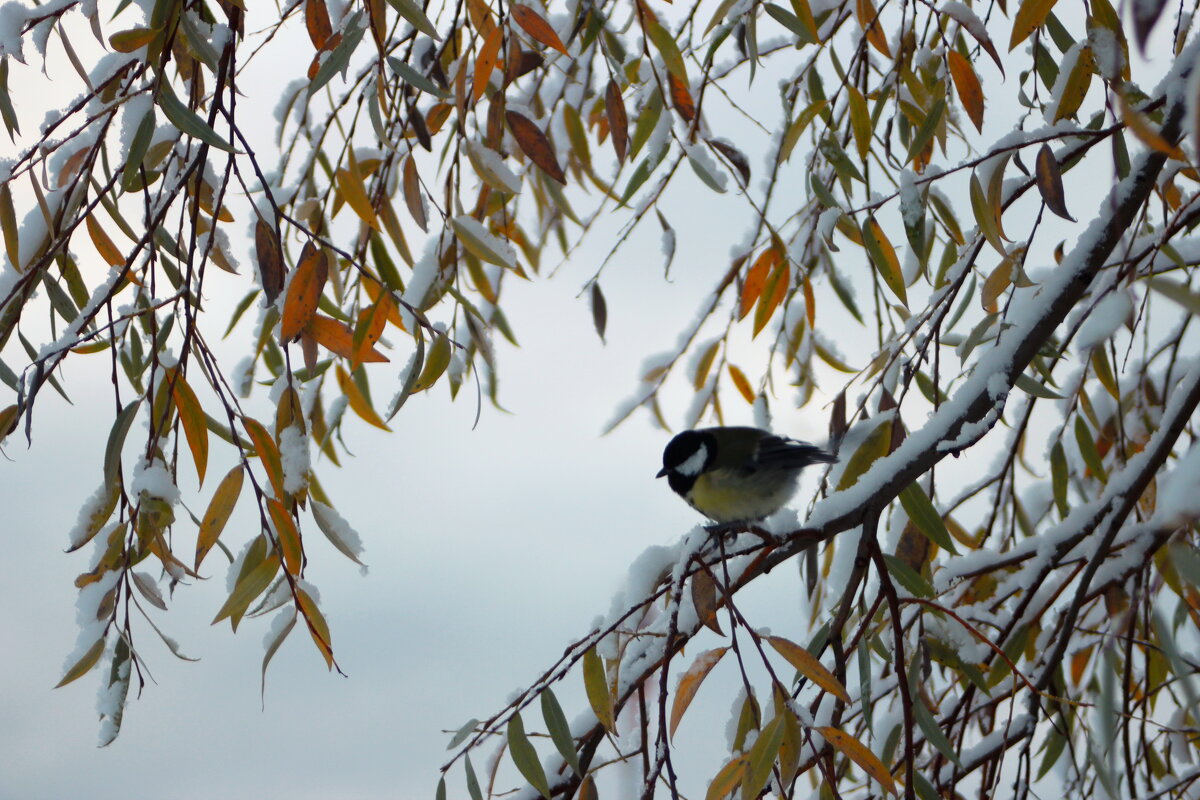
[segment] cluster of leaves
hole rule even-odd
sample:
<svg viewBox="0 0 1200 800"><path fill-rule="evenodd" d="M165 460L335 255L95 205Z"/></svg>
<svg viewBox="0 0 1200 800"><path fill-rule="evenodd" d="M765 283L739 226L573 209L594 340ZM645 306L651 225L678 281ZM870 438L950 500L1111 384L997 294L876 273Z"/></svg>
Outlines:
<svg viewBox="0 0 1200 800"><path fill-rule="evenodd" d="M111 363L113 424L103 459L103 484L83 510L71 547L100 543L77 584L100 624L86 627L65 684L108 657L108 740L142 659L132 642L145 604L166 607L162 586L188 581L215 547L230 557L234 585L215 622L277 612L263 667L300 619L332 669L332 639L310 581L302 527L310 518L352 560L361 550L321 487L308 451L337 465L345 410L383 430L412 394L445 383L453 397L473 374L496 402L493 335L515 338L501 305L503 285L537 274L552 246L566 254L614 208L629 215L612 253L651 217L674 252L669 186L691 180L744 201L751 228L677 348L646 375L632 403L666 419L658 397L677 375L696 395L684 423L722 417L725 395L765 410L781 373L808 404L830 368L850 377L832 404L830 433L843 458L804 530L686 539L656 587L573 647L509 707L455 737L469 794L483 796L469 755L500 736L513 765L538 795L595 794L597 772L614 761L641 760L644 794L678 789L670 739L707 674L734 653L744 687L726 762L713 768L707 796L903 793L930 798L978 786L994 793L1015 769L1019 796L1049 774L1078 794L1160 792L1190 785L1195 669L1175 644L1200 624L1194 518L1157 499L1160 472L1183 456L1200 393L1190 322L1200 298L1190 286L1199 177L1184 151L1185 69L1197 52L1182 14L1170 39L1180 64L1157 90L1134 82L1134 54L1158 23L1162 4L1137 3L1130 31L1109 0L1091 0L1086 16L1058 18L1051 0L992 5L722 1L669 10L645 2L572 4L561 12L530 3L292 2L264 21L237 0L166 0L117 8L115 33L93 5L59 0L24 11L20 40L46 54L50 35L79 72L85 95L46 124L0 176L0 220L8 261L0 277L0 377L15 396L0 412L0 432L32 435L35 401L68 357L105 354ZM246 118L247 70L302 26L314 50L307 72L282 93L277 141L262 146ZM805 552L811 615L786 636L763 635L737 609L737 590ZM181 470L205 479L214 434L232 465L194 522L195 555L176 520ZM977 446L1002 421L1001 458L968 486L937 471L941 459ZM240 249L252 252L254 277L227 323L209 331L204 298L236 280ZM581 671L594 724L570 727L550 685ZM1085 163L1125 181L1099 206L1064 187ZM225 367L215 342L257 308L247 366ZM259 531L234 555L221 536L243 494L258 511ZM1074 248L1048 243L1043 213L1097 217ZM561 764L547 773L520 715L536 700ZM0 115L12 137L20 134L7 74L25 54L0 41ZM861 370L820 331L833 324L867 328ZM679 653L707 626L730 641L693 658L675 687L667 686ZM604 335L609 257L588 282L596 328ZM760 112L733 79L780 86L778 111ZM84 24L112 51L87 71L75 50ZM733 361L743 326L769 357L757 371ZM984 84L1013 86L1016 114L985 107ZM268 411L252 411L247 399L255 382L271 386ZM396 384L386 410L370 397L384 375ZM1025 265L1041 251L1062 264L1040 272ZM835 564L849 565L845 586L826 582ZM398 374L377 371L396 354L408 363ZM1007 57L993 43L1011 18ZM1028 450L1048 441L1049 465ZM98 281L85 260L111 267Z"/></svg>

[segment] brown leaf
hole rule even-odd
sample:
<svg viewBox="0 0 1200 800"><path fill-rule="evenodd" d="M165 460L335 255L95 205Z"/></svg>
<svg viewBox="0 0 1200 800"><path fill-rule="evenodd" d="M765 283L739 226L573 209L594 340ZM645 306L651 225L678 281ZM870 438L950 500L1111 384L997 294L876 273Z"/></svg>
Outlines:
<svg viewBox="0 0 1200 800"><path fill-rule="evenodd" d="M723 155L727 160L738 172L742 179L743 186L748 186L751 175L751 169L747 157L739 150L729 143L716 139L707 139L706 143Z"/></svg>
<svg viewBox="0 0 1200 800"><path fill-rule="evenodd" d="M515 3L510 6L510 12L513 18L533 39L566 55L567 51L551 24L526 4Z"/></svg>
<svg viewBox="0 0 1200 800"><path fill-rule="evenodd" d="M604 343L607 318L607 304L603 293L599 286L598 282L592 284L591 297L592 312L594 325L598 335Z"/></svg>
<svg viewBox="0 0 1200 800"><path fill-rule="evenodd" d="M610 79L605 94L605 109L614 149L619 165L624 162L628 149L629 139L627 115L620 88L615 81Z"/></svg>
<svg viewBox="0 0 1200 800"><path fill-rule="evenodd" d="M533 121L514 111L505 111L505 118L520 148L532 161L550 177L560 183L566 185L565 175L558 163L552 142Z"/></svg>
<svg viewBox="0 0 1200 800"><path fill-rule="evenodd" d="M723 635L716 613L719 607L718 595L715 581L707 571L701 571L693 575L691 583L691 597L698 617L701 623L719 635Z"/></svg>
<svg viewBox="0 0 1200 800"><path fill-rule="evenodd" d="M672 73L668 73L668 82L673 105L681 117L688 122L694 120L696 114L694 101L686 84L680 80Z"/></svg>
<svg viewBox="0 0 1200 800"><path fill-rule="evenodd" d="M324 0L305 0L305 20L307 29L314 48L318 51L322 51L333 32L327 8Z"/></svg>
<svg viewBox="0 0 1200 800"><path fill-rule="evenodd" d="M1075 219L1069 214L1065 205L1065 197L1061 174L1058 163L1049 145L1043 144L1037 153L1035 168L1037 186L1047 207L1055 214L1074 223Z"/></svg>
<svg viewBox="0 0 1200 800"><path fill-rule="evenodd" d="M295 274L290 282L282 313L281 324L281 341L285 344L294 340L308 324L315 312L328 275L328 260L324 251L318 248L310 241L304 246Z"/></svg>
<svg viewBox="0 0 1200 800"><path fill-rule="evenodd" d="M413 157L409 156L405 161L403 167L403 190L405 202L414 220L423 231L428 232L426 211L423 203L419 178Z"/></svg>
<svg viewBox="0 0 1200 800"><path fill-rule="evenodd" d="M977 131L982 132L982 126L984 107L984 97L981 85L969 61L956 50L949 50L948 55L948 63L951 74L958 96Z"/></svg>
<svg viewBox="0 0 1200 800"><path fill-rule="evenodd" d="M283 288L285 281L285 270L282 259L281 247L276 230L260 217L256 225L255 234L256 254L264 292L269 303L273 303Z"/></svg>

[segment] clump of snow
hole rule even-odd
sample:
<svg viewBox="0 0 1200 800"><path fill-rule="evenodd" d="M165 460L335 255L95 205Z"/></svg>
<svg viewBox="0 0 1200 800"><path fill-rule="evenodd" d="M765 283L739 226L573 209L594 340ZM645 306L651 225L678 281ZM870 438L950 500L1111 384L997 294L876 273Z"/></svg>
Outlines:
<svg viewBox="0 0 1200 800"><path fill-rule="evenodd" d="M1128 291L1118 289L1107 296L1098 303L1080 327L1075 340L1076 345L1081 349L1090 349L1110 338L1133 314L1133 303Z"/></svg>
<svg viewBox="0 0 1200 800"><path fill-rule="evenodd" d="M1185 456L1179 460L1175 467L1166 478L1158 492L1155 519L1166 525L1182 525L1200 518L1200 444L1193 444Z"/></svg>
<svg viewBox="0 0 1200 800"><path fill-rule="evenodd" d="M310 469L309 438L299 425L294 424L284 429L280 434L279 448L284 476L284 490L290 494L294 494L307 488Z"/></svg>
<svg viewBox="0 0 1200 800"><path fill-rule="evenodd" d="M167 467L161 460L155 459L148 461L140 458L134 467L131 490L134 496L145 495L163 500L172 505L178 502L180 493L173 476Z"/></svg>

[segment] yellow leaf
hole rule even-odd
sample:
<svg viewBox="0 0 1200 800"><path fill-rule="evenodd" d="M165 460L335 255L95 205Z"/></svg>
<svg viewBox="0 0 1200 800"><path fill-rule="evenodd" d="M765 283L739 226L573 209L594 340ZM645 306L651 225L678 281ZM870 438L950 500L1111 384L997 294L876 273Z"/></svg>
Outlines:
<svg viewBox="0 0 1200 800"><path fill-rule="evenodd" d="M1060 94L1053 118L1054 122L1074 116L1082 104L1087 94L1095 68L1094 58L1090 46L1084 46L1080 49Z"/></svg>
<svg viewBox="0 0 1200 800"><path fill-rule="evenodd" d="M1123 92L1118 91L1117 95L1122 119L1132 133L1146 146L1179 161L1187 162L1187 156L1176 146L1172 145L1163 138L1146 117L1131 106L1127 98Z"/></svg>
<svg viewBox="0 0 1200 800"><path fill-rule="evenodd" d="M669 725L670 735L674 737L678 725L683 715L694 698L700 686L709 673L727 652L728 647L722 647L700 653L679 680L674 697Z"/></svg>
<svg viewBox="0 0 1200 800"><path fill-rule="evenodd" d="M350 375L339 362L336 369L336 375L339 386L346 397L350 408L367 423L386 431L390 431L386 424L371 405Z"/></svg>
<svg viewBox="0 0 1200 800"><path fill-rule="evenodd" d="M1012 32L1008 49L1011 51L1032 34L1034 30L1041 26L1057 0L1022 0L1014 19Z"/></svg>
<svg viewBox="0 0 1200 800"><path fill-rule="evenodd" d="M421 373L413 387L413 392L422 391L433 385L449 365L451 358L451 343L446 335L439 333L434 340L425 359Z"/></svg>
<svg viewBox="0 0 1200 800"><path fill-rule="evenodd" d="M848 692L837 678L815 657L801 646L782 637L767 636L768 643L796 669L823 689L847 703L852 702Z"/></svg>
<svg viewBox="0 0 1200 800"><path fill-rule="evenodd" d="M864 246L873 264L886 284L899 299L903 305L907 307L906 289L900 263L894 248L886 236L882 228L874 217L869 217L862 229Z"/></svg>
<svg viewBox="0 0 1200 800"><path fill-rule="evenodd" d="M203 559L217 541L233 511L241 491L244 477L243 468L240 464L229 471L219 484L210 501L200 526L196 549L194 568L198 570Z"/></svg>
<svg viewBox="0 0 1200 800"><path fill-rule="evenodd" d="M208 428L205 414L195 394L182 375L177 369L172 369L167 379L170 383L172 396L174 400L194 462L201 486L205 477L208 454Z"/></svg>
<svg viewBox="0 0 1200 800"><path fill-rule="evenodd" d="M753 404L755 399L755 393L750 383L743 372L736 365L730 364L726 367L733 382L738 391L749 404Z"/></svg>
<svg viewBox="0 0 1200 800"><path fill-rule="evenodd" d="M366 189L364 181L351 154L348 167L338 169L336 173L336 181L338 190L345 201L355 212L361 220L376 230L381 230L378 219Z"/></svg>
<svg viewBox="0 0 1200 800"><path fill-rule="evenodd" d="M704 800L720 800L730 794L739 786L748 767L749 760L747 755L743 754L734 757L720 770L710 783Z"/></svg>
<svg viewBox="0 0 1200 800"><path fill-rule="evenodd" d="M827 742L840 751L860 766L867 774L887 791L892 794L897 794L897 789L892 776L877 756L857 739L850 735L836 728L828 726L815 726L814 730L821 734Z"/></svg>
<svg viewBox="0 0 1200 800"><path fill-rule="evenodd" d="M293 575L299 575L304 561L304 556L299 532L293 519L280 500L273 498L266 498L267 509L274 527L287 571Z"/></svg>
<svg viewBox="0 0 1200 800"><path fill-rule="evenodd" d="M134 28L116 32L110 35L109 40L110 45L115 51L123 53L130 53L152 42L157 34L156 30L144 28Z"/></svg>
<svg viewBox="0 0 1200 800"><path fill-rule="evenodd" d="M89 214L85 220L87 229L94 245L101 256L110 266L121 266L125 264L125 258L110 238L95 219L93 214Z"/></svg>
<svg viewBox="0 0 1200 800"><path fill-rule="evenodd" d="M583 661L583 675L586 693L590 704L599 721L611 732L614 728L614 722L612 700L602 659L593 646L585 653Z"/></svg>

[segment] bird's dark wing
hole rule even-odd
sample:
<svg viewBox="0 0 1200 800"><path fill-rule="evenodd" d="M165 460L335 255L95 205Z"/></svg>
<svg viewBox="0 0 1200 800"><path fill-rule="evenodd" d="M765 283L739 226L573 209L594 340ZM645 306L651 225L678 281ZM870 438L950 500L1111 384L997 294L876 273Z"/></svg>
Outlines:
<svg viewBox="0 0 1200 800"><path fill-rule="evenodd" d="M755 458L759 466L786 469L798 469L817 463L833 463L838 460L835 456L812 444L792 439L772 435L761 438Z"/></svg>

